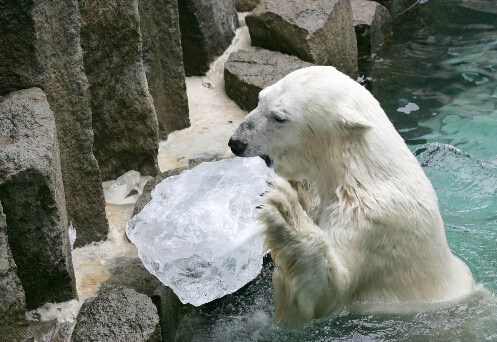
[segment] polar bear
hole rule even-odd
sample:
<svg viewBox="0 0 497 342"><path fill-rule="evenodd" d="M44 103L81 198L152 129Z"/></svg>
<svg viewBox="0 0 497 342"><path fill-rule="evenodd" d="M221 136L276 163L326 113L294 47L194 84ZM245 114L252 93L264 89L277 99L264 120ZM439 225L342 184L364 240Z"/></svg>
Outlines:
<svg viewBox="0 0 497 342"><path fill-rule="evenodd" d="M435 192L430 182L376 100L365 88L331 66L314 66L295 71L260 93L258 107L247 116L230 139L229 146L237 156L260 156L281 176L291 181L307 181L317 189L321 208L314 216L304 210L297 193L286 180L275 181L266 195L266 201L260 210L260 217L265 225L265 244L270 249L275 265L273 280L276 322L291 327L303 326L312 319L329 315L344 306L407 307L417 304L449 301L471 293L476 286L468 266L452 254L448 246Z"/></svg>

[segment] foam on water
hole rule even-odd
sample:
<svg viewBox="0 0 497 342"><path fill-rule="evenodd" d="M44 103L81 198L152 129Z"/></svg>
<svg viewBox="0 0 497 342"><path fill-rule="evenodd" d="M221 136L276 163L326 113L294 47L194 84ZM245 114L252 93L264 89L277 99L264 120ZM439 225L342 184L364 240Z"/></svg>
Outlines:
<svg viewBox="0 0 497 342"><path fill-rule="evenodd" d="M109 223L109 229L108 240L101 242L92 244L72 250L72 259L76 280L76 286L78 294L78 300L73 300L61 303L47 303L41 307L27 313L27 317L32 320L45 322L55 320L63 324L74 324L81 306L85 300L96 295L102 283L110 277L109 269L114 265L115 260L122 256L137 256L137 252L134 246L124 239L125 226L133 212L134 204L120 205L107 204L106 207L106 212ZM69 331L73 330L72 326Z"/></svg>
<svg viewBox="0 0 497 342"><path fill-rule="evenodd" d="M234 131L248 113L241 109L227 96L224 86L224 64L231 53L240 49L245 50L254 49L250 45L250 35L244 21L245 14L240 14L240 26L230 47L212 64L207 76L187 77L186 81L191 127L170 133L167 140L160 143L158 159L160 168L163 172L171 169L188 165L188 160L203 157L232 155L226 143Z"/></svg>

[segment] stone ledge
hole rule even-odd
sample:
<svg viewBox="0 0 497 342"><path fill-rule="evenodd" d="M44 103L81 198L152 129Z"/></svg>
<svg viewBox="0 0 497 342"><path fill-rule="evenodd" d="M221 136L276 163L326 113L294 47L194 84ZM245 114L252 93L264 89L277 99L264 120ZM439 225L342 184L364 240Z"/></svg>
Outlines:
<svg viewBox="0 0 497 342"><path fill-rule="evenodd" d="M263 49L257 49L254 51L239 51L230 55L228 60L225 64L225 69L224 74L226 91L229 97L242 108L249 111L257 107L258 99L258 95L261 90L273 84L291 72L301 68L313 65L294 56L290 56L282 53Z"/></svg>
<svg viewBox="0 0 497 342"><path fill-rule="evenodd" d="M252 41L252 45L296 56L305 61L321 65L329 65L334 66L342 72L352 77L357 77L357 44L353 24L350 0L324 0L312 1L262 0L258 6L245 18Z"/></svg>

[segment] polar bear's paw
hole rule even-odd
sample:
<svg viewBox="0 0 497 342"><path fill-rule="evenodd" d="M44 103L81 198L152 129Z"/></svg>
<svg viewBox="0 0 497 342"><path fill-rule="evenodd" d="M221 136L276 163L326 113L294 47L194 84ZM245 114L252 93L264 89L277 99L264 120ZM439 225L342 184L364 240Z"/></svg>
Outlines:
<svg viewBox="0 0 497 342"><path fill-rule="evenodd" d="M271 184L269 192L265 195L267 203L261 207L259 218L265 225L265 247L270 249L275 268L273 275L273 280L275 307L275 320L284 325L296 327L305 324L315 316L318 307L323 297L321 293L332 293L329 289L328 272L315 272L315 269L327 270L327 254L328 248L322 232L307 215L299 203L297 194L288 182L281 179Z"/></svg>
<svg viewBox="0 0 497 342"><path fill-rule="evenodd" d="M273 260L276 261L277 255L279 251L290 243L298 241L298 224L299 220L298 215L299 207L302 210L298 201L298 197L295 191L287 181L279 178L269 184L270 189L265 195L265 204L260 207L258 218L265 226L264 234L265 238L264 244L266 249L270 249Z"/></svg>
<svg viewBox="0 0 497 342"><path fill-rule="evenodd" d="M270 249L272 254L273 260L276 260L276 256L280 249L290 244L299 242L302 239L299 237L302 223L307 216L304 211L299 202L297 193L286 180L279 178L270 184L270 189L265 195L265 204L260 208L259 217L266 227L264 231L265 237L265 248Z"/></svg>
<svg viewBox="0 0 497 342"><path fill-rule="evenodd" d="M259 218L268 225L278 225L287 224L294 227L298 224L298 213L303 210L298 200L298 196L296 192L291 186L289 182L280 178L278 178L269 184L270 190L264 195L266 204L262 208Z"/></svg>

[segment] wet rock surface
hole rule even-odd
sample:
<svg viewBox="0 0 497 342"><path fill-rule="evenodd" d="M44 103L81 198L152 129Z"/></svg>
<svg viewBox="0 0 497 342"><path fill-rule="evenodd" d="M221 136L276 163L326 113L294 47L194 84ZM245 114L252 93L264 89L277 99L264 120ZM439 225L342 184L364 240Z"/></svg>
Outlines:
<svg viewBox="0 0 497 342"><path fill-rule="evenodd" d="M297 56L304 61L321 65L331 65L350 76L357 76L357 45L353 26L351 6L349 0L317 0L309 1L263 0L246 18L246 23L249 29L253 45Z"/></svg>
<svg viewBox="0 0 497 342"><path fill-rule="evenodd" d="M142 42L137 0L127 1L115 1L107 0L101 1L79 0L82 21L81 36L85 70L90 84L91 104L93 115L94 143L94 152L99 164L103 180L115 179L127 171L135 170L144 175L154 175L158 173L157 157L158 145L158 124L152 98L149 92L142 60Z"/></svg>
<svg viewBox="0 0 497 342"><path fill-rule="evenodd" d="M380 4L369 0L351 0L354 25L358 48L358 58L369 56L377 51L380 46L388 40L391 35L391 17L387 9Z"/></svg>
<svg viewBox="0 0 497 342"><path fill-rule="evenodd" d="M144 294L152 298L159 287L164 286L157 278L147 271L138 257L121 257L115 260L115 264L109 269L110 274L110 278L104 282L100 288L99 293L101 294L112 291L114 289L126 284L126 287L130 288L136 291L136 292Z"/></svg>
<svg viewBox="0 0 497 342"><path fill-rule="evenodd" d="M160 319L161 333L164 341L173 341L176 333L177 327L182 318L187 313L192 310L192 306L182 304L172 290L160 282L157 278L147 271L138 257L123 257L116 260L114 266L109 270L111 274L109 279L103 283L99 291L100 294L112 291L113 289L118 288L124 284L139 293L145 294L150 297L157 308Z"/></svg>
<svg viewBox="0 0 497 342"><path fill-rule="evenodd" d="M260 2L262 0L236 0L236 7L237 11L242 12L252 11Z"/></svg>
<svg viewBox="0 0 497 342"><path fill-rule="evenodd" d="M0 340L4 341L19 341L28 335L28 324L25 315L25 297L23 288L16 272L16 266L9 248L8 242L6 220L3 210L2 204L0 202Z"/></svg>
<svg viewBox="0 0 497 342"><path fill-rule="evenodd" d="M65 342L70 341L70 338L73 324L70 322L59 322L55 319L47 321L30 321L29 333L31 334L35 342ZM33 340L25 339L31 341Z"/></svg>
<svg viewBox="0 0 497 342"><path fill-rule="evenodd" d="M12 93L0 99L0 135L8 138L9 142L0 148L0 198L7 221L9 245L17 267L17 272L25 292L27 309L34 308L46 302L57 302L69 300L76 297L74 274L72 266L68 234L67 230L68 224L66 213L58 146L54 118L44 94L38 87Z"/></svg>
<svg viewBox="0 0 497 342"><path fill-rule="evenodd" d="M161 341L159 318L156 307L148 296L136 292L135 290L123 287L120 287L111 291L92 298L87 299L81 308L72 336L71 341L75 342L102 341L113 341L117 342L126 341Z"/></svg>
<svg viewBox="0 0 497 342"><path fill-rule="evenodd" d="M235 4L235 0L214 0L210 1L198 0L178 0L179 12L179 20L181 32L181 40L186 76L204 75L208 70L210 65L216 57L220 56L229 45L235 34L235 31L238 26L238 19Z"/></svg>
<svg viewBox="0 0 497 342"><path fill-rule="evenodd" d="M14 91L37 86L44 90L56 121L67 207L69 218L78 233L77 246L104 239L107 235L108 229L101 186L100 172L92 150L93 141L92 122L87 81L83 68L82 53L79 40L80 20L77 0L59 1L45 1L9 0L2 2L2 9L0 13L0 45L8 47L0 51L0 95Z"/></svg>
<svg viewBox="0 0 497 342"><path fill-rule="evenodd" d="M181 35L179 26L178 5L176 0L139 0L140 26L143 38L143 56L149 90L153 98L154 105L159 123L159 128L162 136L166 137L168 133L190 126L183 60L181 45Z"/></svg>
<svg viewBox="0 0 497 342"><path fill-rule="evenodd" d="M152 298L153 301L157 306L160 319L161 330L163 341L175 341L177 340L176 336L181 322L189 312L194 310L194 306L183 304L172 290L166 286L162 286L157 289Z"/></svg>
<svg viewBox="0 0 497 342"><path fill-rule="evenodd" d="M239 51L231 54L225 65L224 75L226 91L229 97L238 104L241 108L249 111L257 107L258 101L258 95L261 90L273 84L291 72L301 68L310 66L314 64L303 61L296 57L277 52L264 49L257 49L254 51Z"/></svg>
<svg viewBox="0 0 497 342"><path fill-rule="evenodd" d="M374 1L379 3L387 8L390 12L392 16L393 17L394 17L401 14L401 13L417 3L419 1L415 0L374 0Z"/></svg>

